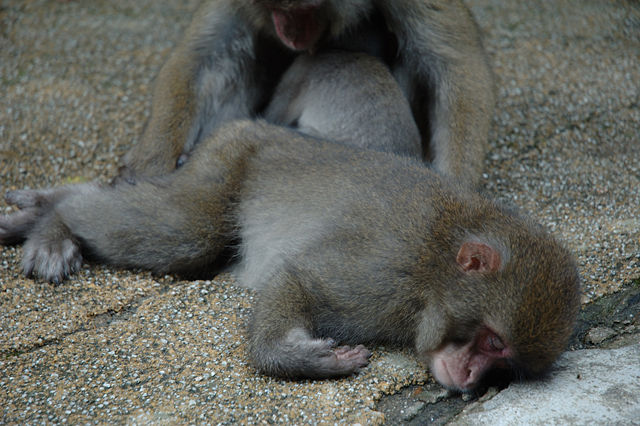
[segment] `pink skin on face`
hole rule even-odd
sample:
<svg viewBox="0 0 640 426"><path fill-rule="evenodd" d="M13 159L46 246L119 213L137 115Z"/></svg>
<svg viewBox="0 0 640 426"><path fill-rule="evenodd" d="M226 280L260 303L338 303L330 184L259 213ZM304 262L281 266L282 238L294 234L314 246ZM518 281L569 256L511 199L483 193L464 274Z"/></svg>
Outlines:
<svg viewBox="0 0 640 426"><path fill-rule="evenodd" d="M504 360L512 356L512 352L502 341L495 332L484 326L471 342L463 346L448 344L431 354L431 371L437 381L447 388L463 391L467 391L476 386L486 371L492 367L502 366Z"/></svg>

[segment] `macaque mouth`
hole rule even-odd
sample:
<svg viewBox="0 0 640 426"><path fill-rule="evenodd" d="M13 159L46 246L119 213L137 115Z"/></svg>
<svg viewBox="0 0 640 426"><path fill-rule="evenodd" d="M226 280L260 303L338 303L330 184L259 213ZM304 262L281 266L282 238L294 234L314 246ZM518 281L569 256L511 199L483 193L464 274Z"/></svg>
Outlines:
<svg viewBox="0 0 640 426"><path fill-rule="evenodd" d="M272 9L272 19L277 35L286 46L296 51L311 50L322 35L323 28L318 21L316 17L318 6L308 6L295 9Z"/></svg>

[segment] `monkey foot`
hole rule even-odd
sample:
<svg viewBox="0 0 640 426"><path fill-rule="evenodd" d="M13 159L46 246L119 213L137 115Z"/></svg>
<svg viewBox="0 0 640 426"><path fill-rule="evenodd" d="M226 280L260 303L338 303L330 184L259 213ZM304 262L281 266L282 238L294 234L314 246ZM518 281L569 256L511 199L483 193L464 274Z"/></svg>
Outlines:
<svg viewBox="0 0 640 426"><path fill-rule="evenodd" d="M36 218L31 212L19 211L11 214L10 215L0 216L0 245L12 245L22 243L26 238L27 232L32 228Z"/></svg>
<svg viewBox="0 0 640 426"><path fill-rule="evenodd" d="M29 233L49 206L54 195L54 191L48 190L15 190L6 192L5 200L8 204L18 207L20 210L4 216L0 216L0 245L10 245L22 243L27 237Z"/></svg>
<svg viewBox="0 0 640 426"><path fill-rule="evenodd" d="M34 237L28 239L24 246L23 269L26 276L31 276L36 275L41 278L56 285L60 284L65 278L80 269L82 262L82 257L78 245L73 241L69 239L63 239L59 241L51 241L38 237Z"/></svg>

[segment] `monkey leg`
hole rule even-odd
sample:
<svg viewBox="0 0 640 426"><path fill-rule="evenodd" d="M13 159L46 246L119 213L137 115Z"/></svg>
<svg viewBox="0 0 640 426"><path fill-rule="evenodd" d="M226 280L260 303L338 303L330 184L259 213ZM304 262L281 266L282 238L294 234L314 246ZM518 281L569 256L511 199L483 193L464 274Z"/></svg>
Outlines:
<svg viewBox="0 0 640 426"><path fill-rule="evenodd" d="M235 119L251 117L252 106L261 94L260 89L253 87L254 41L250 30L237 14L235 5L230 0L218 0L214 6L209 2L199 10L184 37L160 71L154 88L151 115L140 141L123 158L124 165L120 170L120 178L133 183L138 177L163 175L176 169L197 144L206 139L221 124Z"/></svg>
<svg viewBox="0 0 640 426"><path fill-rule="evenodd" d="M141 267L159 273L175 272L194 273L211 266L229 238L225 229L224 218L227 202L221 194L194 195L199 191L176 185L157 184L150 182L140 182L136 185L121 185L117 187L106 187L95 184L85 184L56 188L65 195L54 201L29 205L14 214L0 218L0 242L4 245L24 240L23 269L26 276L33 275L57 284L80 267L83 255L102 262L127 267ZM43 199L47 191L14 191L7 196L9 201ZM195 196L197 204L186 206L176 201L181 191L183 200Z"/></svg>
<svg viewBox="0 0 640 426"><path fill-rule="evenodd" d="M8 204L17 206L20 210L10 215L0 217L0 244L7 245L25 242L22 264L25 275L30 276L35 273L49 281L57 284L65 277L78 270L82 262L82 256L77 242L64 224L60 220L55 211L55 205L74 192L80 193L94 185L83 184L42 190L31 190L9 191L5 197Z"/></svg>
<svg viewBox="0 0 640 426"><path fill-rule="evenodd" d="M134 185L126 184L103 186L94 183L74 185L44 190L29 190L9 192L6 200L22 209L17 212L0 218L0 243L6 245L24 241L23 271L28 275L34 274L56 284L79 268L83 256L102 262L119 266L144 268L159 273L171 272L193 274L210 271L221 253L232 241L234 229L231 210L234 206L245 171L244 164L251 155L245 143L225 143L236 139L232 132L228 137L210 138L192 164L164 177L142 180Z"/></svg>
<svg viewBox="0 0 640 426"><path fill-rule="evenodd" d="M252 364L261 372L268 375L295 379L308 378L318 379L345 376L355 373L368 364L371 353L363 345L336 347L336 342L330 338L317 338L312 335L313 322L312 317L313 307L319 302L310 297L297 277L290 273L275 274L270 284L263 289L255 309L249 330L249 354Z"/></svg>

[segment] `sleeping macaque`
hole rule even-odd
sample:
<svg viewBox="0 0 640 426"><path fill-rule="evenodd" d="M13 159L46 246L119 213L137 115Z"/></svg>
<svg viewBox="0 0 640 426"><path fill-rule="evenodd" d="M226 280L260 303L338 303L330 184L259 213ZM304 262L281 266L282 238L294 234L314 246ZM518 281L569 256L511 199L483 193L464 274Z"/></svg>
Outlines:
<svg viewBox="0 0 640 426"><path fill-rule="evenodd" d="M366 54L334 51L324 53L299 56L287 71L275 90L272 100L264 113L264 118L270 122L294 127L306 134L357 147L421 158L421 147L419 131L412 116L409 104L387 68L377 59Z"/></svg>
<svg viewBox="0 0 640 426"><path fill-rule="evenodd" d="M117 266L146 268L159 273L196 273L209 270L224 250L235 243L237 251L235 270L240 283L260 290L249 329L249 359L261 373L285 378L323 378L350 375L367 365L370 353L363 345L381 344L413 347L440 383L451 389L470 390L493 368L513 369L520 378L542 375L565 348L579 307L579 278L570 253L540 227L430 170L416 159L336 144L261 121L238 121L222 125L179 170L161 177L139 180L136 185L104 186L83 184L48 190L12 191L6 199L21 210L0 218L0 244L24 242L24 271L57 283L75 271L84 257Z"/></svg>
<svg viewBox="0 0 640 426"><path fill-rule="evenodd" d="M141 139L125 157L120 178L133 183L137 176L164 175L185 161L196 145L207 138L223 123L234 119L259 117L270 102L275 87L296 56L335 49L363 52L377 57L386 64L408 101L420 134L423 158L441 173L459 178L460 182L474 186L480 177L494 101L493 80L476 25L469 11L460 0L406 0L390 1L368 0L209 0L197 12L183 39L161 70L156 83L150 120Z"/></svg>

